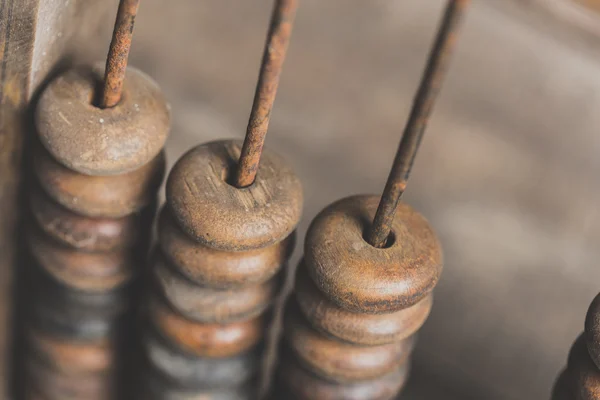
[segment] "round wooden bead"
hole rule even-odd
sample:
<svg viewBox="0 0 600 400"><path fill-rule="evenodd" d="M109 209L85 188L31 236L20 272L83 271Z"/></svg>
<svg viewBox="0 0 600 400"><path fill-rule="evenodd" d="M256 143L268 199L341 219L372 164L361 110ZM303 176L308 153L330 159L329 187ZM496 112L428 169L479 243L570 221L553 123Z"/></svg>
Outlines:
<svg viewBox="0 0 600 400"><path fill-rule="evenodd" d="M292 395L298 400L391 400L396 398L399 391L403 387L408 376L408 367L404 366L393 372L374 380L343 384L331 382L318 377L310 373L291 360L285 358L278 369L279 376L288 393ZM278 398L286 398L282 396Z"/></svg>
<svg viewBox="0 0 600 400"><path fill-rule="evenodd" d="M277 243L290 235L299 221L303 202L301 185L298 178L284 160L271 151L264 149L255 182L247 188L237 188L228 183L235 171L241 148L241 141L228 140L211 142L198 146L187 153L175 164L168 178L166 191L167 201L178 224L192 238L213 248L228 251L240 251L261 248Z"/></svg>
<svg viewBox="0 0 600 400"><path fill-rule="evenodd" d="M568 368L573 379L574 397L579 400L596 400L600 398L600 371L590 357L586 344L585 336L581 335L574 344L569 355Z"/></svg>
<svg viewBox="0 0 600 400"><path fill-rule="evenodd" d="M264 318L260 317L246 321L236 322L224 325L218 324L203 324L182 317L161 300L155 297L150 305L151 318L158 331L171 342L185 352L201 357L211 357L215 358L230 357L245 352L254 346L261 340L264 333L265 323Z"/></svg>
<svg viewBox="0 0 600 400"><path fill-rule="evenodd" d="M216 289L206 286L199 286L192 282L168 264L160 252L156 252L154 263L154 273L161 292L172 307L186 318L197 322L217 324L225 324L252 319L266 310L269 306L278 292L281 280L278 276L264 283L252 286L243 287L238 289Z"/></svg>
<svg viewBox="0 0 600 400"><path fill-rule="evenodd" d="M600 294L598 294L591 303L586 316L585 325L585 336L590 356L598 368L600 368Z"/></svg>
<svg viewBox="0 0 600 400"><path fill-rule="evenodd" d="M160 152L155 158L140 168L128 173L111 176L86 176L73 171L61 165L50 157L45 150L38 146L34 154L34 170L40 184L48 195L58 203L78 214L91 217L114 218L120 218L141 210L144 207L152 203L164 177L166 162L164 152Z"/></svg>
<svg viewBox="0 0 600 400"><path fill-rule="evenodd" d="M38 225L46 234L62 244L78 250L95 252L106 251L131 247L138 241L138 231L140 227L139 214L135 214L117 219L109 218L91 218L75 214L52 200L35 184L30 195L30 203L33 216Z"/></svg>
<svg viewBox="0 0 600 400"><path fill-rule="evenodd" d="M252 379L255 375L259 366L259 347L233 357L223 358L213 358L199 357L187 354L175 348L151 330L145 334L144 345L150 364L174 383L183 387L200 389L223 388L238 386Z"/></svg>
<svg viewBox="0 0 600 400"><path fill-rule="evenodd" d="M113 289L123 285L130 281L135 269L135 260L131 251L115 251L103 253L89 253L80 251L62 246L45 235L38 228L30 226L27 236L31 253L36 262L57 280L68 286L84 291L104 291Z"/></svg>
<svg viewBox="0 0 600 400"><path fill-rule="evenodd" d="M379 197L362 195L349 197L336 202L324 209L313 221L307 233L305 244L305 262L311 277L322 292L330 299L341 307L350 311L366 313L384 313L398 311L415 304L427 296L436 285L442 270L442 255L440 246L432 229L426 220L409 206L403 203L399 204L392 226L393 242L386 248L376 248L367 243L362 236L373 219L379 202Z"/></svg>
<svg viewBox="0 0 600 400"><path fill-rule="evenodd" d="M108 374L66 375L60 372L47 367L29 358L26 363L26 369L30 384L36 387L46 400L79 400L83 399L98 400L108 400L114 398L114 380L112 374Z"/></svg>
<svg viewBox="0 0 600 400"><path fill-rule="evenodd" d="M193 240L178 227L172 217L169 209L165 207L160 212L158 227L160 247L169 260L185 275L193 281L199 284L223 289L260 284L272 278L284 265L294 248L295 244L295 233L290 234L287 238L270 246L254 250L242 251L221 251L199 243Z"/></svg>
<svg viewBox="0 0 600 400"><path fill-rule="evenodd" d="M366 314L347 311L331 301L321 293L307 273L305 266L302 264L298 267L295 285L295 295L301 310L313 327L332 336L351 343L362 345L381 345L402 340L414 334L425 322L430 312L434 296L430 294L413 306L395 312L383 314Z"/></svg>
<svg viewBox="0 0 600 400"><path fill-rule="evenodd" d="M36 329L31 329L28 334L28 341L31 351L43 362L51 368L66 374L81 374L105 372L113 367L115 362L114 348L110 344L108 340L104 338L94 341L78 341L71 339L58 338Z"/></svg>
<svg viewBox="0 0 600 400"><path fill-rule="evenodd" d="M304 366L316 374L328 380L339 382L348 382L368 380L376 378L391 372L406 363L414 345L414 340L409 338L393 343L375 346L358 346L326 337L311 328L308 322L299 309L294 299L287 305L284 320L285 339L293 352Z"/></svg>
<svg viewBox="0 0 600 400"><path fill-rule="evenodd" d="M113 175L125 173L141 167L157 155L162 149L168 136L170 119L169 107L157 84L147 75L133 68L127 69L121 102L114 107L105 109L94 106L94 96L103 78L102 68L95 67L91 69L71 69L53 80L42 93L35 113L36 127L42 144L60 163L73 170L86 175Z"/></svg>

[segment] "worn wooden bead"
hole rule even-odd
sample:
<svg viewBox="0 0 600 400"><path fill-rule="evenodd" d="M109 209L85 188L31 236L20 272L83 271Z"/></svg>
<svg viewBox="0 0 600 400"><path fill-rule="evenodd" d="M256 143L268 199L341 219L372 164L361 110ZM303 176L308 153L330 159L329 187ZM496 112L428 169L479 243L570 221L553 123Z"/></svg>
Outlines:
<svg viewBox="0 0 600 400"><path fill-rule="evenodd" d="M259 284L271 279L283 266L293 250L295 243L295 233L290 234L287 238L270 246L258 249L245 251L221 251L199 243L193 240L178 227L172 217L169 209L165 207L160 212L158 227L160 247L169 260L185 275L193 281L199 284L223 289L240 287Z"/></svg>
<svg viewBox="0 0 600 400"><path fill-rule="evenodd" d="M287 305L284 320L284 329L286 342L302 364L316 374L326 379L338 382L350 382L374 379L391 372L406 363L414 345L414 340L410 338L388 344L373 346L359 346L327 337L314 330L301 312L293 298Z"/></svg>
<svg viewBox="0 0 600 400"><path fill-rule="evenodd" d="M266 321L263 316L249 320L225 324L209 324L199 323L185 318L178 314L161 299L155 296L150 305L151 320L161 333L171 342L185 352L201 357L230 357L248 350L256 345L262 338Z"/></svg>
<svg viewBox="0 0 600 400"><path fill-rule="evenodd" d="M249 381L256 375L259 364L260 346L232 357L222 358L215 358L199 357L185 353L168 343L152 330L144 336L144 345L149 363L174 383L183 387L199 389L224 388L238 386Z"/></svg>
<svg viewBox="0 0 600 400"><path fill-rule="evenodd" d="M351 312L334 303L321 293L307 273L305 266L301 264L298 268L295 284L295 295L301 310L315 329L351 343L362 345L380 345L402 340L414 334L425 322L430 312L433 301L433 294L429 295L413 306L395 312L383 314L368 314Z"/></svg>
<svg viewBox="0 0 600 400"><path fill-rule="evenodd" d="M30 194L30 204L32 213L35 220L44 233L62 244L81 251L89 251L94 252L128 248L136 244L139 237L140 215L136 214L116 219L110 218L94 218L77 215L51 200L36 184Z"/></svg>
<svg viewBox="0 0 600 400"><path fill-rule="evenodd" d="M97 67L72 69L55 78L42 93L35 113L36 127L42 144L59 162L70 169L86 175L111 175L122 174L141 167L147 163L161 151L168 136L170 120L169 107L157 84L147 75L133 68L127 69L121 102L114 107L103 109L94 105L94 96L103 79L103 68Z"/></svg>
<svg viewBox="0 0 600 400"><path fill-rule="evenodd" d="M582 334L575 342L569 354L568 367L569 372L573 380L574 396L577 400L595 400L600 399L600 371L591 358L586 345L586 339Z"/></svg>
<svg viewBox="0 0 600 400"><path fill-rule="evenodd" d="M396 398L400 390L404 385L408 375L408 367L404 366L393 372L373 380L342 384L336 383L322 379L300 367L295 361L284 359L278 369L279 377L286 389L286 396L288 392L297 400L391 400Z"/></svg>
<svg viewBox="0 0 600 400"><path fill-rule="evenodd" d="M87 176L68 169L54 160L41 146L37 146L34 156L34 170L40 184L48 195L58 203L78 214L91 217L112 218L120 218L139 211L154 201L158 190L164 177L166 164L164 152L160 152L154 159L137 169L128 173L111 176Z"/></svg>
<svg viewBox="0 0 600 400"><path fill-rule="evenodd" d="M586 316L585 325L585 337L590 356L598 368L600 368L600 294L598 294L591 303Z"/></svg>
<svg viewBox="0 0 600 400"><path fill-rule="evenodd" d="M28 340L29 348L39 360L54 369L66 374L77 374L100 373L104 372L112 368L115 362L115 350L106 338L104 338L94 341L78 341L72 339L58 338L36 329L30 329L28 333Z"/></svg>
<svg viewBox="0 0 600 400"><path fill-rule="evenodd" d="M123 250L101 253L89 253L62 246L41 232L39 228L30 226L27 235L30 252L37 263L56 279L66 285L84 291L102 291L111 290L127 283L133 275L135 270L134 254L130 251Z"/></svg>
<svg viewBox="0 0 600 400"><path fill-rule="evenodd" d="M307 233L305 244L305 262L311 277L322 292L331 300L341 307L350 311L366 313L384 313L398 311L417 303L428 295L438 282L442 268L442 252L438 241L432 229L426 220L409 206L403 203L399 204L392 226L392 243L388 247L380 249L372 246L362 237L374 217L380 197L360 195L346 198L336 202L324 209L313 221Z"/></svg>
<svg viewBox="0 0 600 400"><path fill-rule="evenodd" d="M182 229L195 240L216 249L228 251L240 251L261 248L277 243L290 235L299 221L303 202L301 185L298 178L282 158L267 149L263 151L261 161L255 182L247 188L237 188L228 183L235 171L241 148L242 141L226 140L207 143L196 147L184 155L174 166L167 181L166 196L174 218Z"/></svg>
<svg viewBox="0 0 600 400"><path fill-rule="evenodd" d="M180 273L166 261L160 251L154 255L154 273L159 289L171 306L185 318L204 323L225 324L252 319L266 310L277 294L280 286L281 278L277 276L264 283L252 286L248 286L237 289L216 289L206 286L198 286Z"/></svg>

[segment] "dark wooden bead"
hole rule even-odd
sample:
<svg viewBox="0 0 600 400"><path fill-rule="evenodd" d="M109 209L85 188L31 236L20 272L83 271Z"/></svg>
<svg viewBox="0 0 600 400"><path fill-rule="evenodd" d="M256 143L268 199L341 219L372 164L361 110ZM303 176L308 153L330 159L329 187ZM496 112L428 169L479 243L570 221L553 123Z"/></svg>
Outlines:
<svg viewBox="0 0 600 400"><path fill-rule="evenodd" d="M111 290L122 286L130 281L135 271L135 262L134 255L131 251L123 250L100 253L90 253L78 251L61 245L42 233L39 228L30 225L27 234L29 248L34 260L56 279L66 285L82 291L102 291Z"/></svg>
<svg viewBox="0 0 600 400"><path fill-rule="evenodd" d="M159 371L175 384L185 388L196 389L228 388L241 385L251 380L256 374L259 367L260 353L260 347L256 348L233 357L223 358L215 358L199 357L185 353L167 342L152 330L146 332L144 339L144 344L147 356L151 365Z"/></svg>
<svg viewBox="0 0 600 400"><path fill-rule="evenodd" d="M327 207L313 220L305 239L305 262L311 277L322 292L331 300L346 310L362 313L384 313L397 311L416 304L428 295L436 285L442 270L442 252L434 232L426 220L409 206L404 203L399 204L392 226L392 240L388 247L380 249L372 246L366 242L363 236L374 216L379 202L379 196L353 196L338 201Z"/></svg>
<svg viewBox="0 0 600 400"><path fill-rule="evenodd" d="M373 346L358 346L327 337L314 330L301 312L293 298L286 308L284 320L284 331L286 342L299 361L312 372L328 380L339 382L348 382L370 380L388 374L407 362L414 344L414 340L410 338L388 344Z"/></svg>
<svg viewBox="0 0 600 400"><path fill-rule="evenodd" d="M206 286L198 286L180 273L166 261L160 251L154 254L153 269L156 280L161 292L172 307L184 317L199 322L213 324L225 324L248 320L258 316L268 308L277 294L281 283L281 278L277 276L264 283L252 286L247 286L237 289L216 289Z"/></svg>
<svg viewBox="0 0 600 400"><path fill-rule="evenodd" d="M288 390L278 398L287 398L288 392L295 400L391 400L396 398L399 391L403 387L408 376L408 367L404 366L391 373L374 380L343 384L336 383L322 379L300 367L297 363L288 359L283 359L278 369L278 375L284 388Z"/></svg>
<svg viewBox="0 0 600 400"><path fill-rule="evenodd" d="M207 143L196 147L187 153L175 164L168 178L166 191L167 201L178 224L192 238L213 248L228 251L241 251L262 248L277 243L288 237L298 223L301 215L303 199L300 181L283 159L267 149L263 152L255 183L245 188L237 188L228 183L235 169L241 148L241 141L227 140Z"/></svg>
<svg viewBox="0 0 600 400"><path fill-rule="evenodd" d="M368 314L351 312L335 304L321 293L307 273L305 266L301 263L297 271L295 286L295 295L302 312L310 322L312 326L318 330L348 342L361 345L380 345L402 340L414 334L425 322L430 312L433 301L433 294L429 295L413 306L395 312L383 314Z"/></svg>
<svg viewBox="0 0 600 400"><path fill-rule="evenodd" d="M129 248L135 245L139 237L140 219L140 214L136 213L128 216L115 219L111 218L94 218L78 215L51 200L36 184L30 194L30 203L33 216L38 225L46 234L62 244L78 250L95 252Z"/></svg>
<svg viewBox="0 0 600 400"><path fill-rule="evenodd" d="M590 356L598 368L600 368L600 294L598 294L591 303L586 316L585 325L585 336Z"/></svg>
<svg viewBox="0 0 600 400"><path fill-rule="evenodd" d="M595 400L600 399L600 371L591 358L586 345L585 335L581 335L574 344L569 354L568 369L573 380L574 396L577 400Z"/></svg>
<svg viewBox="0 0 600 400"><path fill-rule="evenodd" d="M177 313L162 300L155 295L150 304L150 314L153 324L163 336L184 352L200 357L220 358L233 356L244 352L255 346L263 337L266 319L262 316L249 320L225 324L204 324L187 319Z"/></svg>
<svg viewBox="0 0 600 400"><path fill-rule="evenodd" d="M110 400L114 398L114 378L112 374L80 374L68 375L52 369L34 360L28 359L26 365L26 370L29 384L35 386L38 392L47 400Z"/></svg>
<svg viewBox="0 0 600 400"><path fill-rule="evenodd" d="M81 341L63 338L58 338L36 329L30 329L28 333L28 340L29 350L42 362L49 366L53 369L69 375L80 374L99 373L106 372L115 366L115 349L105 337L94 341Z"/></svg>
<svg viewBox="0 0 600 400"><path fill-rule="evenodd" d="M270 246L254 250L234 252L217 250L193 240L180 229L172 218L170 210L166 207L160 212L158 228L160 247L171 262L185 275L196 283L217 288L238 288L244 286L260 284L272 278L283 266L293 250L295 243L295 233L290 234L287 238Z"/></svg>
<svg viewBox="0 0 600 400"><path fill-rule="evenodd" d="M164 152L160 152L154 159L140 168L128 173L112 176L87 176L73 171L61 165L53 159L45 150L38 146L34 154L34 170L40 184L48 195L58 203L78 214L91 217L112 218L120 218L141 210L155 200L157 192L165 175L165 157Z"/></svg>
<svg viewBox="0 0 600 400"><path fill-rule="evenodd" d="M136 69L128 68L121 101L115 107L104 109L94 106L94 96L103 78L103 68L97 66L93 68L70 69L55 79L44 89L35 112L36 127L41 141L48 151L62 164L70 169L86 175L111 175L122 174L139 168L146 164L162 150L169 132L170 116L169 108L157 84L147 75Z"/></svg>

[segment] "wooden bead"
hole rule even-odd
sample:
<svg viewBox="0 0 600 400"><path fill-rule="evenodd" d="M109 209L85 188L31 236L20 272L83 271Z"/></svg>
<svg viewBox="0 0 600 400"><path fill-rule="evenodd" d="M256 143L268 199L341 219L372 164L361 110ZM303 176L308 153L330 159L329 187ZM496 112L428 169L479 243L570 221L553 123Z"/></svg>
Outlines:
<svg viewBox="0 0 600 400"><path fill-rule="evenodd" d="M430 312L433 301L433 294L429 295L413 306L395 312L383 314L372 314L356 313L343 309L331 301L321 293L307 273L305 266L302 264L298 267L295 285L295 295L301 310L313 327L322 332L351 343L362 345L381 345L402 340L414 334L425 322Z"/></svg>
<svg viewBox="0 0 600 400"><path fill-rule="evenodd" d="M72 170L87 175L113 175L125 173L141 167L157 155L162 149L168 136L170 120L170 111L165 99L157 85L149 76L133 68L128 67L121 102L114 107L105 109L94 106L94 96L103 79L103 69L98 66L91 69L87 68L71 69L54 79L42 93L35 114L36 126L41 142L60 163Z"/></svg>
<svg viewBox="0 0 600 400"><path fill-rule="evenodd" d="M28 343L32 352L43 362L47 365L56 370L66 374L78 374L99 373L104 372L110 369L114 366L115 358L114 348L110 345L108 340L104 339L83 342L70 339L58 338L38 330L33 329L28 332Z"/></svg>
<svg viewBox="0 0 600 400"><path fill-rule="evenodd" d="M284 319L284 329L286 342L302 364L314 373L328 380L339 382L348 382L368 380L380 377L395 370L406 363L414 345L414 340L410 338L389 344L374 346L358 346L326 337L311 328L293 298L286 308Z"/></svg>
<svg viewBox="0 0 600 400"><path fill-rule="evenodd" d="M131 247L138 241L140 224L140 214L135 214L117 219L107 218L93 218L77 215L51 200L36 184L30 194L30 203L33 216L38 225L48 236L64 245L78 250L95 252L106 251Z"/></svg>
<svg viewBox="0 0 600 400"><path fill-rule="evenodd" d="M399 391L403 387L408 376L408 367L404 366L393 372L377 379L366 381L344 384L334 383L318 377L310 373L301 367L295 362L288 359L284 359L278 369L279 376L286 389L286 396L288 392L297 400L391 400L396 398ZM287 398L281 396L278 398Z"/></svg>
<svg viewBox="0 0 600 400"><path fill-rule="evenodd" d="M576 341L573 346L569 355L568 368L573 379L574 397L578 400L595 400L600 399L600 371L596 366L590 356L587 348L585 339L582 334Z"/></svg>
<svg viewBox="0 0 600 400"><path fill-rule="evenodd" d="M198 284L224 289L259 284L271 279L283 266L293 250L295 243L295 233L290 234L287 238L270 246L254 250L234 252L217 250L194 241L179 228L174 221L168 208L164 207L160 213L158 227L160 247L169 260L185 275Z"/></svg>
<svg viewBox="0 0 600 400"><path fill-rule="evenodd" d="M598 294L591 303L586 316L585 325L585 336L590 356L598 368L600 368L600 294Z"/></svg>
<svg viewBox="0 0 600 400"><path fill-rule="evenodd" d="M261 284L234 289L216 289L206 286L199 286L192 282L168 264L160 251L154 255L154 273L159 289L171 306L185 318L202 323L223 324L249 320L259 315L267 309L277 294L281 283L281 278L277 276L266 282Z"/></svg>
<svg viewBox="0 0 600 400"><path fill-rule="evenodd" d="M30 251L35 261L57 280L68 286L84 291L106 291L119 287L130 281L135 269L135 261L132 252L123 250L103 253L90 253L78 251L58 244L42 233L39 228L30 226L27 233Z"/></svg>
<svg viewBox="0 0 600 400"><path fill-rule="evenodd" d="M155 297L150 304L151 320L161 333L171 342L185 352L196 356L217 358L230 357L248 350L253 347L262 339L265 325L265 319L261 317L245 321L237 322L225 325L217 324L205 324L192 321L179 315L162 300Z"/></svg>
<svg viewBox="0 0 600 400"><path fill-rule="evenodd" d="M322 292L331 300L346 310L362 313L385 313L397 311L416 304L430 293L437 283L442 269L442 252L436 236L426 220L409 206L403 203L399 204L392 226L392 242L390 246L382 249L376 248L367 243L363 236L374 216L379 202L379 197L362 195L345 198L332 204L322 211L313 221L307 233L305 244L305 262L311 277Z"/></svg>
<svg viewBox="0 0 600 400"><path fill-rule="evenodd" d="M266 148L263 153L255 182L247 188L237 188L228 183L234 173L241 148L241 141L227 140L207 143L196 147L184 155L174 166L167 181L166 196L174 218L182 229L195 240L216 249L228 251L241 251L262 248L278 242L289 236L299 221L302 209L302 188L298 178L282 158Z"/></svg>
<svg viewBox="0 0 600 400"><path fill-rule="evenodd" d="M213 358L199 357L187 354L169 344L154 332L145 332L144 345L150 364L174 383L183 387L199 389L224 388L238 386L252 379L257 372L259 364L259 347L233 357L223 358Z"/></svg>
<svg viewBox="0 0 600 400"><path fill-rule="evenodd" d="M164 152L160 152L153 160L138 169L128 173L111 176L86 176L73 171L61 165L50 157L45 150L38 146L34 154L34 170L40 184L48 195L58 203L78 214L91 217L108 218L120 218L138 211L155 201L156 194L164 177L166 164Z"/></svg>

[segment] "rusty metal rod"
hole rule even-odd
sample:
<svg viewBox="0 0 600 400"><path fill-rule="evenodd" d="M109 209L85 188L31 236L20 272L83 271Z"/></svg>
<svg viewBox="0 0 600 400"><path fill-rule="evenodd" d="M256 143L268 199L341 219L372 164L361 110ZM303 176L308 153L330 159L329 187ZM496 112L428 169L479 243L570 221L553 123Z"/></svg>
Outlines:
<svg viewBox="0 0 600 400"><path fill-rule="evenodd" d="M407 123L384 190L371 228L367 236L367 241L375 247L381 248L385 246L390 233L393 219L398 205L402 195L405 190L410 173L431 112L445 76L451 56L455 46L460 22L471 0L449 0L442 20L419 87L414 100L412 109Z"/></svg>
<svg viewBox="0 0 600 400"><path fill-rule="evenodd" d="M242 188L251 185L255 180L270 119L271 112L276 95L280 76L289 43L298 2L297 0L277 0L272 15L261 65L260 72L246 134L239 160L235 181L235 186Z"/></svg>
<svg viewBox="0 0 600 400"><path fill-rule="evenodd" d="M123 83L125 76L132 39L135 20L139 6L139 0L121 0L119 6L112 38L106 64L103 91L100 106L102 108L108 108L113 107L118 104L121 98Z"/></svg>

